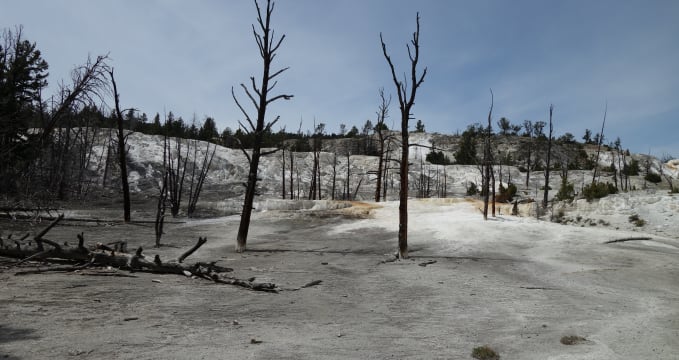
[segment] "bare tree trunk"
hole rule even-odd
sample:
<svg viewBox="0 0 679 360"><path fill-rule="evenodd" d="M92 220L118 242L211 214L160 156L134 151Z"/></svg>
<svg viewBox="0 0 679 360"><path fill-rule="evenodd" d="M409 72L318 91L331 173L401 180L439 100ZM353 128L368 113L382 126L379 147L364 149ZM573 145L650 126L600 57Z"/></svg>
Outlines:
<svg viewBox="0 0 679 360"><path fill-rule="evenodd" d="M381 103L377 112L377 121L375 127L375 131L377 132L379 141L378 155L379 157L376 181L375 202L379 202L382 189L382 179L384 170L385 142L386 141L384 132L386 131L385 121L388 116L388 109L391 102L391 95L387 100L385 97L383 88L380 88L379 93L381 99Z"/></svg>
<svg viewBox="0 0 679 360"><path fill-rule="evenodd" d="M282 180L281 185L281 193L282 199L286 199L286 184L285 175L286 171L285 158L285 146L284 143L281 147L282 151L282 155L281 158L282 162L281 171Z"/></svg>
<svg viewBox="0 0 679 360"><path fill-rule="evenodd" d="M491 91L491 105L489 110L488 119L488 123L486 132L486 136L484 146L484 155L483 164L484 168L483 185L482 187L484 203L483 214L484 220L487 220L488 216L488 207L490 192L490 182L492 162L491 159L491 146L490 142L491 134L491 119L493 107L494 102L492 88Z"/></svg>
<svg viewBox="0 0 679 360"><path fill-rule="evenodd" d="M201 164L200 170L194 186L194 177L197 157L194 154L194 171L192 175L190 192L189 193L189 203L187 211L187 217L193 217L200 194L216 151L216 144L212 149L212 153L210 153L210 143L207 141L206 151Z"/></svg>
<svg viewBox="0 0 679 360"><path fill-rule="evenodd" d="M333 152L332 172L332 183L331 200L335 200L336 185L337 165L337 156L336 151L334 154Z"/></svg>
<svg viewBox="0 0 679 360"><path fill-rule="evenodd" d="M181 202L183 195L183 188L190 149L190 142L187 140L186 154L182 157L182 139L178 138L175 138L175 145L176 157L173 161L171 154L171 146L169 141L166 142L166 147L168 162L168 190L172 216L176 217L179 213Z"/></svg>
<svg viewBox="0 0 679 360"><path fill-rule="evenodd" d="M492 217L496 217L496 189L495 176L494 167L491 171L491 175L492 183L491 187L492 195L491 201L492 207Z"/></svg>
<svg viewBox="0 0 679 360"><path fill-rule="evenodd" d="M271 16L275 4L268 0L264 15L257 2L255 0L258 16L258 26L261 33L258 33L253 24L253 31L263 62L263 72L260 88L256 86L254 77L251 77L251 88L258 97L258 101L244 84L240 85L257 110L257 115L255 123L238 101L232 87L232 96L238 107L246 118L249 128L239 122L240 126L249 134L254 134L253 148L251 156L242 148L250 164L242 213L237 238L236 251L241 252L245 251L256 188L258 169L264 134L278 121L279 117L265 124L266 111L269 104L279 99L289 100L293 96L282 94L269 98L269 92L277 82L269 83L276 77L289 68L284 68L273 73L270 72L271 64L279 47L286 36L281 36L278 40L274 40L274 35L270 25Z"/></svg>
<svg viewBox="0 0 679 360"><path fill-rule="evenodd" d="M546 163L545 176L544 196L543 203L543 208L547 208L548 201L549 183L550 170L551 154L552 143L553 127L552 117L553 111L553 106L554 105L550 104L549 111L549 135L548 142Z"/></svg>
<svg viewBox="0 0 679 360"><path fill-rule="evenodd" d="M350 169L350 157L351 153L348 147L346 150L347 166L347 168L345 186L345 199L347 200L351 200L350 179L351 172Z"/></svg>
<svg viewBox="0 0 679 360"><path fill-rule="evenodd" d="M597 151L595 160L593 174L592 183L593 185L596 181L597 172L600 153L602 142L603 144L604 134L604 128L606 119L607 111L607 103L606 103L604 115L602 123L602 126L600 134L597 145Z"/></svg>
<svg viewBox="0 0 679 360"><path fill-rule="evenodd" d="M382 199L387 202L387 182L389 178L390 174L389 169L389 165L391 161L391 141L392 137L390 135L387 141L387 148L384 157L384 168L383 172L384 172L382 183L383 190ZM392 185L393 187L393 182Z"/></svg>
<svg viewBox="0 0 679 360"><path fill-rule="evenodd" d="M399 81L394 66L388 53L381 32L380 39L384 56L387 61L391 71L392 79L397 90L401 114L401 133L402 141L401 146L402 150L401 155L400 174L399 217L399 229L398 233L399 243L398 257L403 259L408 257L407 233L408 233L408 212L407 208L408 194L409 158L409 132L408 125L411 114L411 109L414 103L417 90L424 80L428 69L425 67L420 77L417 76L417 65L419 58L419 35L420 29L418 12L416 19L417 26L411 42L413 49L407 44L408 53L411 64L411 71L410 78L411 82L410 94L408 94L408 87L407 82Z"/></svg>
<svg viewBox="0 0 679 360"><path fill-rule="evenodd" d="M131 222L130 209L130 198L128 178L125 139L123 128L123 118L119 103L119 95L114 77L113 69L110 69L109 72L113 88L118 132L117 131L118 147L119 163L121 171L121 178L123 194L124 212L124 222Z"/></svg>
<svg viewBox="0 0 679 360"><path fill-rule="evenodd" d="M290 198L291 200L295 198L294 193L294 176L293 178L294 170L294 151L293 153L294 148L291 148L289 152L290 173Z"/></svg>

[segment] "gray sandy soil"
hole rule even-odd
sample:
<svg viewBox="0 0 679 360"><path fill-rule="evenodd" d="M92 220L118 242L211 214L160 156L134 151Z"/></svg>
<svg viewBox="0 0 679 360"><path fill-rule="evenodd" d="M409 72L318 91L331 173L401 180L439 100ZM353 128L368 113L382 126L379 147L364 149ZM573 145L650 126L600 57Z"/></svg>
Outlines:
<svg viewBox="0 0 679 360"><path fill-rule="evenodd" d="M87 241L128 240L131 246L145 245L147 254L161 254L164 260L177 256L200 236L207 236L209 242L187 261L216 260L221 265L235 268L234 276L276 282L283 291L274 295L182 276L135 273L103 269L78 272L15 276L16 271L33 269L36 265L8 268L9 260L0 258L0 359L343 359L471 359L472 348L488 344L505 359L679 359L679 250L671 246L656 247L628 242L604 245L599 240L545 257L545 247L508 242L458 253L427 245L428 233L411 233L411 260L384 262L396 248L396 232L377 227L346 233L332 231L336 226L360 220L341 212L268 212L255 215L246 254L233 252L238 217L200 220L167 225L163 248L153 250L153 224L138 225L67 223L50 231L50 240L74 241L76 232L84 231ZM579 345L562 345L559 340L565 335L577 335L588 339ZM295 290L314 280L323 280L319 285ZM94 276L115 273L134 277Z"/></svg>

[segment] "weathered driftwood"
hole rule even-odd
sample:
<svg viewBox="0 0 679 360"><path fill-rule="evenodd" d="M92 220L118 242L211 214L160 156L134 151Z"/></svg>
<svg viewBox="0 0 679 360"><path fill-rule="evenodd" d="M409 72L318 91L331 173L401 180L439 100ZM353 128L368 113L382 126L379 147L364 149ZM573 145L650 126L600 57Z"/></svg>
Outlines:
<svg viewBox="0 0 679 360"><path fill-rule="evenodd" d="M109 244L98 243L94 246L89 248L84 245L84 234L78 234L78 246L62 245L44 238L48 231L64 218L62 214L30 240L24 235L21 240L12 240L11 235L6 239L0 238L0 256L18 259L14 266L30 261L40 260L46 262L69 262L77 265L67 268L60 268L56 271L73 271L92 266L108 266L124 270L168 274L177 274L207 279L219 283L234 285L258 291L278 292L278 288L275 284L266 282L262 283L239 279L224 274L234 271L233 269L216 265L212 262L198 262L191 264L185 264L184 260L206 243L207 239L200 237L194 246L182 254L177 259L163 262L158 254L152 257L144 255L142 247L137 248L134 253L126 253L126 242L116 242Z"/></svg>

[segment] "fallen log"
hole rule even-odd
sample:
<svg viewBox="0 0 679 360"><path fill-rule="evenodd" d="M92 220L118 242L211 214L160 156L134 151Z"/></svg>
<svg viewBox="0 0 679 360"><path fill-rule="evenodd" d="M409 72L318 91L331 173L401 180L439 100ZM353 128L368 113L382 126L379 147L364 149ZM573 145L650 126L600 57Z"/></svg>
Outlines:
<svg viewBox="0 0 679 360"><path fill-rule="evenodd" d="M215 262L197 262L189 265L183 262L207 242L207 238L200 237L194 246L182 254L176 259L164 262L158 254L152 257L144 255L142 247L137 248L133 254L125 252L125 246L124 241L112 247L99 243L88 249L84 243L84 234L77 234L78 245L74 247L67 244L61 245L44 238L48 231L54 227L63 218L62 214L28 242L19 240L6 241L0 237L0 256L19 259L13 266L19 265L31 261L40 260L44 262L70 262L75 266L57 268L53 270L44 270L19 272L14 275L23 275L48 271L73 271L82 269L86 267L111 267L126 270L133 272L137 271L164 274L175 274L207 279L218 283L234 285L257 291L278 292L279 288L273 283L263 283L240 279L225 275L234 269L216 265ZM24 235L23 240L29 238ZM45 249L45 245L52 248ZM10 235L6 240L12 239Z"/></svg>

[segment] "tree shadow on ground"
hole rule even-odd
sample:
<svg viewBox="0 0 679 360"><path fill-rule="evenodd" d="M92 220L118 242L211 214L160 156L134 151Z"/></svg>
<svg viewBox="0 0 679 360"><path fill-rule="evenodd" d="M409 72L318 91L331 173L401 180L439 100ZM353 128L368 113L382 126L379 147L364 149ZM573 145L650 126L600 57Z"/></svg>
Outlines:
<svg viewBox="0 0 679 360"><path fill-rule="evenodd" d="M16 341L37 339L40 337L35 334L35 329L19 328L15 328L4 325L0 325L0 344L5 343Z"/></svg>
<svg viewBox="0 0 679 360"><path fill-rule="evenodd" d="M12 342L17 341L38 339L40 337L35 334L35 329L19 328L15 328L8 326L4 325L0 325L0 344ZM0 349L0 359L5 360L18 360L22 358L10 354L5 352L5 350Z"/></svg>

